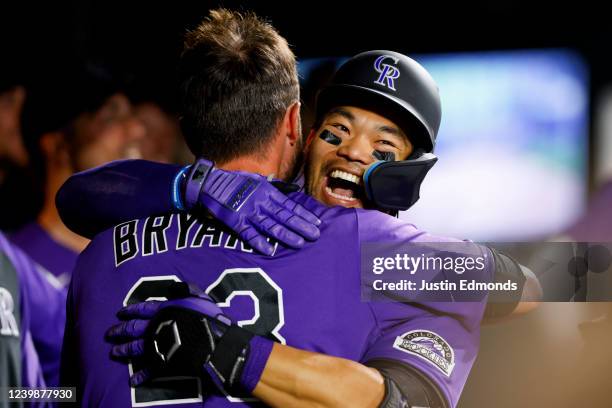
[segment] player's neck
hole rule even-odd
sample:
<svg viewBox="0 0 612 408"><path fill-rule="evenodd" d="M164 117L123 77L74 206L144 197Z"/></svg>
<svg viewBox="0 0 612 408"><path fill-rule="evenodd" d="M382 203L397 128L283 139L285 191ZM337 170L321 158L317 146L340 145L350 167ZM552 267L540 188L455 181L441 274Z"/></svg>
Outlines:
<svg viewBox="0 0 612 408"><path fill-rule="evenodd" d="M279 129L262 150L254 153L244 155L224 163L217 164L220 169L232 171L242 171L259 174L266 177L272 176L277 179L284 180L292 174L293 166L295 163L296 153L300 148L300 143L296 142L289 132L288 134L281 125Z"/></svg>
<svg viewBox="0 0 612 408"><path fill-rule="evenodd" d="M54 241L76 252L80 253L88 244L89 240L76 234L68 229L63 223L54 206L53 207L45 206L37 218L39 225L51 236Z"/></svg>
<svg viewBox="0 0 612 408"><path fill-rule="evenodd" d="M233 171L242 171L259 174L267 177L268 175L272 174L276 174L278 170L278 166L271 166L261 160L257 161L252 158L243 157L243 158L236 159L218 166L220 168L224 170Z"/></svg>
<svg viewBox="0 0 612 408"><path fill-rule="evenodd" d="M235 171L242 171L259 174L266 177L273 174L278 179L280 175L279 173L281 168L280 163L280 156L273 148L268 152L242 156L218 165L218 167L224 170Z"/></svg>
<svg viewBox="0 0 612 408"><path fill-rule="evenodd" d="M56 242L77 252L81 252L85 248L89 241L85 238L78 235L69 230L62 222L55 204L55 197L60 187L73 172L67 169L55 169L55 171L49 172L46 180L44 201L42 209L37 218L39 224Z"/></svg>
<svg viewBox="0 0 612 408"><path fill-rule="evenodd" d="M287 171L283 167L283 161L287 161L286 158L292 153L287 150L287 142L285 137L279 132L275 137L272 138L266 149L262 152L258 152L247 155L241 156L224 163L218 164L218 167L224 170L237 171L246 171L250 173L255 173L267 177L272 175L276 178L281 179L286 176Z"/></svg>

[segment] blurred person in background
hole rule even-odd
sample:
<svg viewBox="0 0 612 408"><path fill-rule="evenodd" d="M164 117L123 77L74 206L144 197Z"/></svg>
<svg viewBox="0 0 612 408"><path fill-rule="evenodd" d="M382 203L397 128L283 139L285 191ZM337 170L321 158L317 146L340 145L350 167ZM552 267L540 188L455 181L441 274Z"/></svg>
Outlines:
<svg viewBox="0 0 612 408"><path fill-rule="evenodd" d="M175 91L172 80L172 73L159 70L152 74L148 73L140 74L130 85L129 96L134 105L134 114L144 128L145 136L140 139L141 155L143 159L157 162L183 164L191 163L194 159L182 137L178 120ZM167 77L168 81L160 81L159 77Z"/></svg>
<svg viewBox="0 0 612 408"><path fill-rule="evenodd" d="M46 287L45 283L27 256L8 241L0 231L0 391L0 406L22 406L20 402L10 401L5 387L44 387L45 383L36 350L33 343L31 328L31 319L35 318L39 311L30 304L33 297L46 295L38 289Z"/></svg>
<svg viewBox="0 0 612 408"><path fill-rule="evenodd" d="M25 88L17 84L5 84L0 89L0 157L8 159L19 165L24 166L28 164L28 156L24 146L20 131L19 120L25 97Z"/></svg>
<svg viewBox="0 0 612 408"><path fill-rule="evenodd" d="M145 135L144 127L135 117L132 104L123 92L121 83L106 69L100 66L88 65L75 74L66 72L50 78L44 78L33 85L23 108L21 123L32 165L43 187L43 205L35 220L25 225L11 236L12 241L20 247L36 262L55 285L62 288L67 285L77 256L87 245L88 240L73 233L61 222L55 206L55 193L70 175L117 159L142 157L142 140Z"/></svg>
<svg viewBox="0 0 612 408"><path fill-rule="evenodd" d="M47 313L44 318L32 319L32 336L42 365L46 385L55 386L59 383L59 366L65 319L65 306L66 288L78 255L90 241L70 231L61 221L55 206L55 195L60 186L72 174L116 159L141 157L141 139L145 136L144 128L135 117L132 104L122 90L122 84L106 69L97 65L88 65L74 73L67 69L38 79L29 87L21 117L21 126L31 165L41 185L43 196L41 210L33 221L23 226L11 235L10 239L34 261L38 273L56 293L53 297L60 299L61 308L55 308L55 302L47 307L56 313ZM40 302L45 303L45 297L40 297Z"/></svg>
<svg viewBox="0 0 612 408"><path fill-rule="evenodd" d="M23 141L19 122L22 108L26 97L26 90L21 79L9 69L0 76L0 230L12 230L23 224L35 214L38 202L33 177L27 166L29 162L28 155ZM16 200L15 197L21 197L23 200Z"/></svg>
<svg viewBox="0 0 612 408"><path fill-rule="evenodd" d="M142 145L142 157L152 161L167 163L184 162L185 159L189 160L189 158L181 157L180 149L182 140L177 119L171 114L167 112L158 104L153 101L145 101L135 106L135 115L144 128L145 132L144 142Z"/></svg>

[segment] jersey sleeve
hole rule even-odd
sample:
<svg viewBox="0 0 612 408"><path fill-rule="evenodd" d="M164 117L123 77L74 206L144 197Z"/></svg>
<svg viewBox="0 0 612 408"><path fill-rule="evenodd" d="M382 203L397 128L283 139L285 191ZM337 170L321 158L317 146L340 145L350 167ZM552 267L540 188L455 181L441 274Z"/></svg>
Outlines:
<svg viewBox="0 0 612 408"><path fill-rule="evenodd" d="M63 222L73 231L83 236L91 238L100 232L124 221L173 211L171 199L171 190L173 179L182 166L178 165L157 163L144 160L120 160L76 174L68 179L60 189L56 197L56 205Z"/></svg>
<svg viewBox="0 0 612 408"><path fill-rule="evenodd" d="M443 280L458 282L462 279L473 279L480 282L492 282L495 270L495 264L489 248L475 243L454 238L434 236L404 221L373 211L358 210L357 214L359 222L359 236L363 261L364 252L381 249L383 256L404 252L412 255L421 254L421 249L418 245L423 245L427 255L454 258L482 258L483 269L460 274L453 270L417 268L412 276L418 290L410 291L384 292L380 298L370 298L369 304L375 318L378 332L372 341L361 361L367 363L373 360L387 360L406 365L410 369L422 374L424 381L433 383L449 406L456 406L477 354L479 345L480 326L487 300L487 291L464 292L458 284L455 289L437 291L445 296L445 301L434 300L419 289L422 281L432 282ZM408 278L408 271L398 270L382 274L388 282L397 278ZM362 275L363 287L368 287L371 271L363 270ZM418 250L413 254L411 244L416 244Z"/></svg>
<svg viewBox="0 0 612 408"><path fill-rule="evenodd" d="M29 258L24 254L19 252L15 254L21 259L23 286L28 300L29 318L29 330L33 344L38 353L37 358L43 370L46 385L54 387L59 385L60 357L64 330L66 289L52 286Z"/></svg>
<svg viewBox="0 0 612 408"><path fill-rule="evenodd" d="M424 382L430 384L439 390L442 399L446 401L447 406L455 407L476 357L479 345L479 326L466 327L461 321L449 315L435 313L415 305L396 303L378 303L371 306L376 318L379 330L379 335L368 348L360 362L369 363L379 360L395 362L421 374Z"/></svg>
<svg viewBox="0 0 612 408"><path fill-rule="evenodd" d="M376 211L358 210L357 214L359 226L359 241L362 264L361 276L362 282L362 299L385 302L408 302L416 304L434 313L450 315L468 327L480 325L488 295L487 290L480 287L472 288L465 283L470 282L487 284L494 281L496 267L494 257L488 247L467 240L433 235L417 228L412 224ZM372 270L372 261L374 257L386 258L398 254L421 259L422 263L411 272L393 267L392 270L377 274ZM416 290L406 290L402 287L395 290L377 290L373 284L376 279L386 282L397 282L403 279L412 281ZM456 267L444 268L442 260L464 261L469 258L474 261L471 269L460 270ZM428 284L448 282L454 285L445 287L441 290L420 290L424 282ZM424 267L426 257L429 267ZM460 281L465 281L463 287Z"/></svg>
<svg viewBox="0 0 612 408"><path fill-rule="evenodd" d="M415 225L388 215L376 210L364 210L358 209L356 213L358 223L359 235L359 243L376 242L409 242L416 239L420 236L426 234L425 232L417 229Z"/></svg>
<svg viewBox="0 0 612 408"><path fill-rule="evenodd" d="M21 386L26 387L45 387L45 382L37 351L35 347L31 330L31 320L33 316L37 311L32 309L32 298L38 294L31 292L31 283L38 273L32 261L21 251L15 246L10 244L2 234L0 234L0 253L5 252L16 273L18 281L19 303L20 316L19 323L19 331L21 378Z"/></svg>
<svg viewBox="0 0 612 408"><path fill-rule="evenodd" d="M60 385L64 387L76 387L77 391L77 400L80 401L79 395L81 386L78 381L78 356L79 354L76 341L76 336L74 324L74 308L73 285L71 282L68 290L66 308L66 317L65 330L61 354Z"/></svg>

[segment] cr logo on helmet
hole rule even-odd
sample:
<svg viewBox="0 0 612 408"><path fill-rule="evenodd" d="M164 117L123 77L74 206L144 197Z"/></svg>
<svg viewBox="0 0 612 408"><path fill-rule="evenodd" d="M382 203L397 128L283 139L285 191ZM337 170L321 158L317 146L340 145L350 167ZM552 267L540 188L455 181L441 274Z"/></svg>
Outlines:
<svg viewBox="0 0 612 408"><path fill-rule="evenodd" d="M394 80L400 77L400 72L398 68L392 65L387 64L383 64L383 60L389 59L393 60L394 65L398 63L399 59L389 55L382 55L375 60L374 65L375 70L380 74L378 78L375 83L389 88L394 91L396 90Z"/></svg>

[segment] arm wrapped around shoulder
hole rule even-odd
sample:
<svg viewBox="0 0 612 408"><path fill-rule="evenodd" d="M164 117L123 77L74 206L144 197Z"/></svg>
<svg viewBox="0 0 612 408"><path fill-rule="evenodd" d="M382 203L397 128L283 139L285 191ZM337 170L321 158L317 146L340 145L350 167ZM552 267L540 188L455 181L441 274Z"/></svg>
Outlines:
<svg viewBox="0 0 612 408"><path fill-rule="evenodd" d="M495 265L495 282L511 282L515 285L517 289L513 291L493 292L489 293L488 302L484 316L487 322L496 321L502 318L523 314L535 308L542 295L542 291L537 278L530 269L519 263L508 255L493 248L489 248L493 257Z"/></svg>
<svg viewBox="0 0 612 408"><path fill-rule="evenodd" d="M366 362L366 366L377 369L383 376L385 380L385 396L379 408L410 408L414 407L443 408L449 407L440 391L433 382L415 368L401 362L389 359L376 359Z"/></svg>

